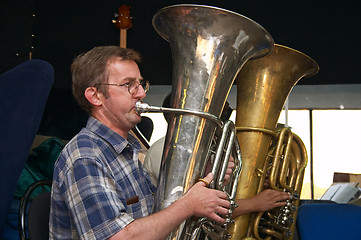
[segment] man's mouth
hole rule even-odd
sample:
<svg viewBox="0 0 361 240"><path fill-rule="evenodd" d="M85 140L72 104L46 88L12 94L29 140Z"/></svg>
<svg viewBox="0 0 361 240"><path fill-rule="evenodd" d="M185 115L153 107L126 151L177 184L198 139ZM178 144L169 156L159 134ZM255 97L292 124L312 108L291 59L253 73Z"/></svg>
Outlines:
<svg viewBox="0 0 361 240"><path fill-rule="evenodd" d="M140 116L142 112L141 110L140 112L137 106L137 104L141 103L141 101L140 101L136 102L136 103L133 108L135 113Z"/></svg>
<svg viewBox="0 0 361 240"><path fill-rule="evenodd" d="M136 111L135 107L134 110L134 111L136 115L140 116L142 114L140 112Z"/></svg>
<svg viewBox="0 0 361 240"><path fill-rule="evenodd" d="M139 107L142 103L141 99L140 101L137 101L134 107L135 112L139 115L144 111L142 111L140 110Z"/></svg>

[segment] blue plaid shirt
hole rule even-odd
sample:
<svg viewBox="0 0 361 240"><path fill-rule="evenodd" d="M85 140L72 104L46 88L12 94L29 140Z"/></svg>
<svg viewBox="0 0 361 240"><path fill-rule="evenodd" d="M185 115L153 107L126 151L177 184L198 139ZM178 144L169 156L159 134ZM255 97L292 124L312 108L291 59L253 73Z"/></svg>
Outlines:
<svg viewBox="0 0 361 240"><path fill-rule="evenodd" d="M140 146L138 141L131 136L126 140L94 118L90 117L86 126L65 147L55 165L52 189L50 220L50 239L106 239L115 234L134 220L149 215L153 205L155 188L150 181L149 177L138 158Z"/></svg>

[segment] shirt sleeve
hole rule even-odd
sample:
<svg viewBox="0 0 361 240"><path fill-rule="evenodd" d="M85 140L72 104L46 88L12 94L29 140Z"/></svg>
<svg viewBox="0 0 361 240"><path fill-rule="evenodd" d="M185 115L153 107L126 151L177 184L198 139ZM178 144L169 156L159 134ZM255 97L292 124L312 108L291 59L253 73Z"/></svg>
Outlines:
<svg viewBox="0 0 361 240"><path fill-rule="evenodd" d="M79 235L83 239L104 239L108 238L116 233L133 221L134 219L126 213L126 203L119 198L122 194L116 187L116 183L114 179L104 166L95 160L83 158L75 161L72 168L66 174L62 188L64 197L67 199L68 208Z"/></svg>

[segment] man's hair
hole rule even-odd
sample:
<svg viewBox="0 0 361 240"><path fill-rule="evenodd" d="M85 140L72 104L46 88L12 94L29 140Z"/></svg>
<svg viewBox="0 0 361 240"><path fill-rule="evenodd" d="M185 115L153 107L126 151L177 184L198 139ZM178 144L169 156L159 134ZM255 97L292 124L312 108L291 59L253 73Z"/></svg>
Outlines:
<svg viewBox="0 0 361 240"><path fill-rule="evenodd" d="M71 66L72 80L72 90L74 98L82 109L89 115L93 106L85 97L85 90L89 87L96 86L99 91L103 93L105 97L108 97L108 89L106 86L98 84L108 83L108 66L112 61L119 60L130 60L139 63L141 60L141 55L137 51L116 46L99 46L101 47L96 47L85 53L78 55L74 60Z"/></svg>

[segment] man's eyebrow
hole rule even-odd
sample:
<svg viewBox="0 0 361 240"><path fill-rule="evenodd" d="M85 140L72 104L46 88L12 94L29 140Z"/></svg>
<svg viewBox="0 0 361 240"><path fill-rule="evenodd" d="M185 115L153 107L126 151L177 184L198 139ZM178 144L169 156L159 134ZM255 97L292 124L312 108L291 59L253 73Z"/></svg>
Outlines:
<svg viewBox="0 0 361 240"><path fill-rule="evenodd" d="M136 80L136 78L128 77L125 78L121 80L126 81L132 81Z"/></svg>
<svg viewBox="0 0 361 240"><path fill-rule="evenodd" d="M127 77L123 79L122 78L122 82L127 82L139 80L139 81L143 80L143 77L139 78L139 79L131 77Z"/></svg>

